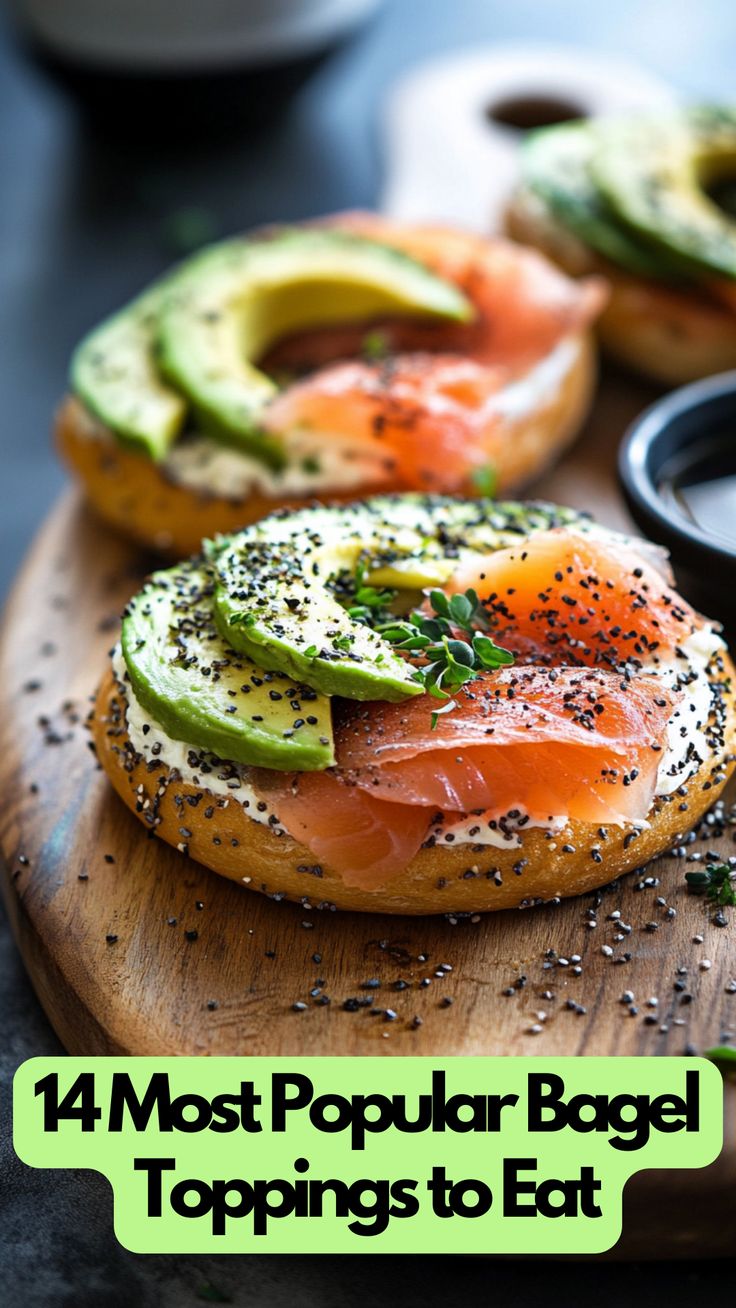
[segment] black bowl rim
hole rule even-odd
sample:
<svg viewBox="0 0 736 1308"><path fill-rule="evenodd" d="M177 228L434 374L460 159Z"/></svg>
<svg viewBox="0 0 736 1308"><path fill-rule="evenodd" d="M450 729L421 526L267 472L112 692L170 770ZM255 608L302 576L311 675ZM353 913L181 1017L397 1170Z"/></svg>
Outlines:
<svg viewBox="0 0 736 1308"><path fill-rule="evenodd" d="M619 476L629 507L640 526L644 525L675 552L687 546L691 561L717 558L732 565L736 560L736 548L731 549L720 540L681 516L674 516L671 504L665 504L659 493L650 464L651 449L658 436L674 420L684 413L707 409L715 401L732 396L734 417L736 421L736 369L685 385L659 398L642 412L626 430L619 452L618 465Z"/></svg>

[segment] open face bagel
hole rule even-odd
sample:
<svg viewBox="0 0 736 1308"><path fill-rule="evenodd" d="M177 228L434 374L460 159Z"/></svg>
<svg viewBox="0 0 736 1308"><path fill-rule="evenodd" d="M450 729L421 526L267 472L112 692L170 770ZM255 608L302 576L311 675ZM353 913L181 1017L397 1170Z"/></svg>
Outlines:
<svg viewBox="0 0 736 1308"><path fill-rule="evenodd" d="M278 508L318 499L332 503L397 490L485 495L516 488L541 472L575 436L588 410L596 374L590 328L606 296L601 278L572 281L539 254L498 237L487 239L451 228L397 224L371 214L352 214L227 240L198 253L88 335L73 354L70 394L60 408L56 425L57 448L99 516L139 542L182 558L196 549L202 538L249 524Z"/></svg>
<svg viewBox="0 0 736 1308"><path fill-rule="evenodd" d="M173 480L164 467L116 441L74 396L68 396L58 410L55 432L57 448L62 459L82 485L90 506L105 523L142 545L177 559L197 552L201 540L242 528L278 509L296 507L302 501L296 496L273 497L253 492L244 497L228 497L197 489ZM591 334L585 331L572 338L561 374L529 411L509 416L494 462L497 490L502 494L527 484L558 458L576 436L589 408L596 380L596 356ZM330 492L324 497L333 503L353 500L354 492ZM361 495L374 495L381 488L367 484L361 488Z"/></svg>
<svg viewBox="0 0 736 1308"><path fill-rule="evenodd" d="M736 225L727 192L736 159L736 112L731 105L705 104L614 117L570 122L530 134L522 148L522 179L507 214L507 231L541 250L573 276L604 273L612 289L600 326L601 341L610 353L638 371L668 384L682 384L736 366Z"/></svg>
<svg viewBox="0 0 736 1308"><path fill-rule="evenodd" d="M125 609L121 635L91 721L98 757L120 794L152 831L224 875L265 892L351 908L405 912L482 911L564 896L602 884L664 851L713 802L732 770L734 739L733 668L717 630L674 591L660 550L603 528L575 510L553 505L413 496L380 497L343 506L314 506L270 517L231 537L205 543L203 554L153 575Z"/></svg>
<svg viewBox="0 0 736 1308"><path fill-rule="evenodd" d="M598 274L606 277L611 293L598 322L598 335L605 352L632 369L667 385L677 386L736 367L736 314L696 288L670 286L623 270L597 254L568 231L536 195L521 187L511 200L506 213L507 232L517 240L538 248L572 276Z"/></svg>

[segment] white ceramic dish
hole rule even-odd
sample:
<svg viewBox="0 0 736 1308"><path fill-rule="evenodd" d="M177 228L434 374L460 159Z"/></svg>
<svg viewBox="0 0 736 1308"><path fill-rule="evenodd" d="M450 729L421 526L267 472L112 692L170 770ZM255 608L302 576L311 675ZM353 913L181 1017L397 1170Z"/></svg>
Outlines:
<svg viewBox="0 0 736 1308"><path fill-rule="evenodd" d="M84 64L134 72L189 72L253 66L316 52L357 24L378 7L382 0L13 0L22 22L50 52Z"/></svg>

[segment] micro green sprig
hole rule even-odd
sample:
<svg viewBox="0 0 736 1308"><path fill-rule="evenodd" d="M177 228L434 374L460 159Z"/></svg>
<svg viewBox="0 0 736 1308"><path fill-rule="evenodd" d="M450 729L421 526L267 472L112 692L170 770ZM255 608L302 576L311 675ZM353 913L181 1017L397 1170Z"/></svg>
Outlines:
<svg viewBox="0 0 736 1308"><path fill-rule="evenodd" d="M377 620L387 620L389 607L396 597L398 592L392 589L384 588L378 589L365 582L367 570L365 565L360 564L356 570L353 584L354 588L350 603L346 609L350 617L367 625L374 626Z"/></svg>
<svg viewBox="0 0 736 1308"><path fill-rule="evenodd" d="M386 360L390 354L390 342L384 331L376 329L369 332L363 337L361 349L363 358L368 362L380 363Z"/></svg>
<svg viewBox="0 0 736 1308"><path fill-rule="evenodd" d="M515 658L511 652L495 644L491 636L487 634L488 619L476 592L470 589L449 597L442 590L431 590L429 598L433 613L429 615L421 611L414 611L406 619L390 621L377 627L378 631L400 651L421 656L425 662L417 670L417 676L428 693L443 700L486 670L496 670L501 666L513 664ZM457 631L465 633L469 639L458 638Z"/></svg>
<svg viewBox="0 0 736 1308"><path fill-rule="evenodd" d="M685 877L690 892L695 894L704 895L714 904L720 907L736 906L736 871L726 864L710 864L703 870L686 872Z"/></svg>

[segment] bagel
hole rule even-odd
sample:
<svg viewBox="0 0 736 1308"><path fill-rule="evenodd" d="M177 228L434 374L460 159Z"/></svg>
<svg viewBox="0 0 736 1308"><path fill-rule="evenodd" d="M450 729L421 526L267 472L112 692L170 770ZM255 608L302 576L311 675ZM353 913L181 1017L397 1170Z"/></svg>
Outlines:
<svg viewBox="0 0 736 1308"><path fill-rule="evenodd" d="M349 885L327 865L320 865L317 876L312 852L288 835L277 836L266 824L254 821L241 804L213 796L206 788L182 781L179 774L162 763L144 759L133 746L128 729L126 691L109 668L99 688L89 722L98 760L124 804L158 837L227 879L277 898L354 911L405 914L479 913L520 907L585 893L637 868L669 849L716 802L733 770L732 752L736 735L736 706L732 687L736 682L736 669L725 655L718 676L726 709L725 743L674 794L656 799L646 827L611 827L603 845L598 825L572 821L551 836L538 828L521 831L518 845L508 848L462 846L422 848L400 874L376 891Z"/></svg>
<svg viewBox="0 0 736 1308"><path fill-rule="evenodd" d="M97 697L90 724L99 759L117 791L152 832L224 875L269 894L359 910L407 913L487 911L572 895L604 883L660 854L713 803L733 769L736 722L732 665L717 630L673 590L662 551L601 527L577 511L554 505L411 495L384 496L343 506L314 505L268 518L236 535L205 543L201 555L152 576L124 611L120 642Z"/></svg>
<svg viewBox="0 0 736 1308"><path fill-rule="evenodd" d="M590 329L607 293L600 278L574 283L535 251L453 229L397 224L370 214L350 214L225 241L196 254L90 333L72 355L71 392L60 407L55 428L58 451L100 517L139 543L182 558L198 548L200 539L247 525L275 510L318 499L335 503L396 490L485 495L518 487L540 473L574 438L589 408L595 382L595 349Z"/></svg>
<svg viewBox="0 0 736 1308"><path fill-rule="evenodd" d="M55 426L56 448L62 460L82 486L91 509L103 522L141 545L173 558L183 558L198 551L201 540L240 529L278 509L296 507L304 499L252 492L240 497L228 497L176 481L174 471L123 445L74 395L68 395L58 410ZM596 351L591 332L583 331L570 336L560 354L560 367L546 378L543 363L536 372L517 384L511 408L494 459L495 483L500 494L527 484L558 458L574 440L589 409L596 381ZM347 502L355 497L356 489L339 493L327 486L319 497L330 502ZM361 497L374 494L382 488L368 484L359 487Z"/></svg>
<svg viewBox="0 0 736 1308"><path fill-rule="evenodd" d="M513 195L505 215L506 230L515 239L540 250L571 276L602 275L607 281L611 292L596 326L603 351L629 368L666 385L676 386L736 368L736 316L726 306L696 287L678 287L628 272L601 256L571 233L554 215L542 198L524 186Z"/></svg>

